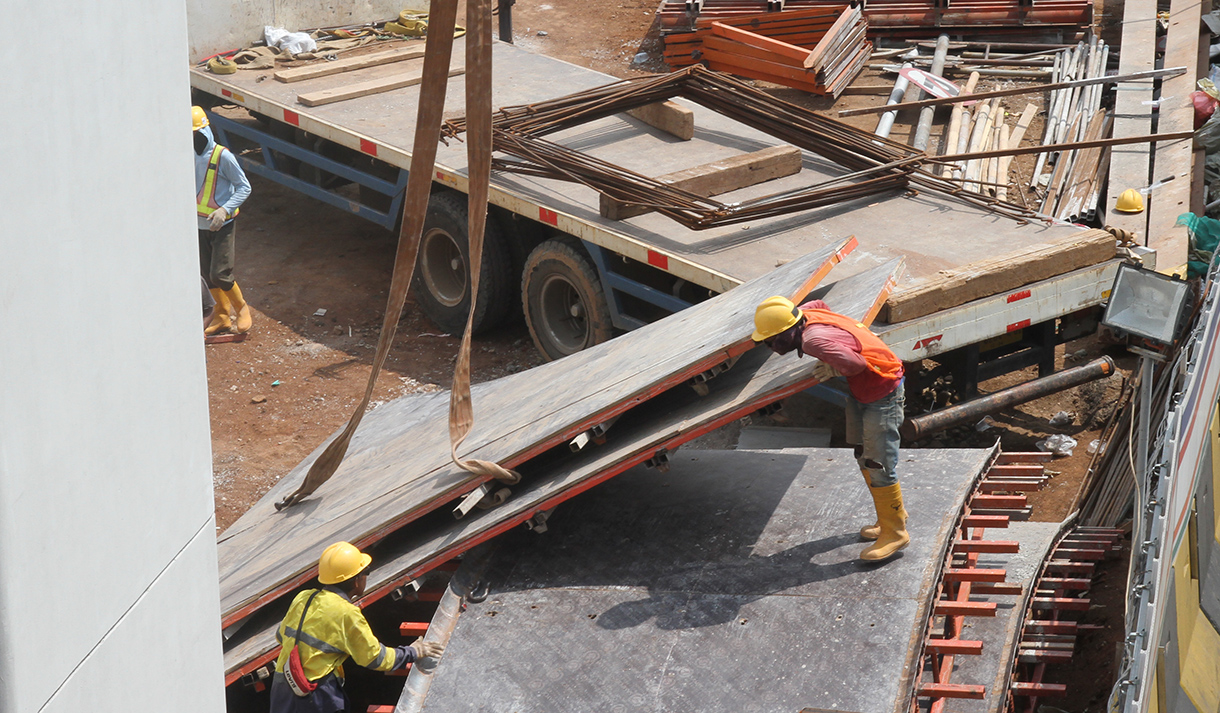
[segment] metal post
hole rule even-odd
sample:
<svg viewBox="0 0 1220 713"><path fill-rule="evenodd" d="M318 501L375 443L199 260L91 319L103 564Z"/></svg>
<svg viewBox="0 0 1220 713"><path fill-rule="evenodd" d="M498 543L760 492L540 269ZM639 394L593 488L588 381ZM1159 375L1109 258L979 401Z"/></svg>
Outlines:
<svg viewBox="0 0 1220 713"><path fill-rule="evenodd" d="M1153 358L1141 355L1140 360L1141 368L1140 401L1137 443L1137 452L1136 473L1140 487L1136 498L1141 498L1145 489L1150 483L1148 464L1149 459L1150 417L1152 394L1153 368ZM1137 501L1134 507L1142 507L1143 503Z"/></svg>
<svg viewBox="0 0 1220 713"><path fill-rule="evenodd" d="M931 128L936 108L932 107L923 107L920 114L912 146L919 150L923 150L927 147L930 137ZM930 71L931 75L942 76L949 43L949 38L947 34L941 34L938 39Z"/></svg>
<svg viewBox="0 0 1220 713"><path fill-rule="evenodd" d="M512 8L516 0L498 0L498 33L500 41L513 44L512 18Z"/></svg>

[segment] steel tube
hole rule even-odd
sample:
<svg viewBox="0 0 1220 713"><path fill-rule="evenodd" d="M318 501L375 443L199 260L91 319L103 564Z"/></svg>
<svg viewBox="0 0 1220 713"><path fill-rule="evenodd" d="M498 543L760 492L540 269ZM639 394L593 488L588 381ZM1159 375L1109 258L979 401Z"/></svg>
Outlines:
<svg viewBox="0 0 1220 713"><path fill-rule="evenodd" d="M897 110L883 113L873 134L882 138L888 138L897 115ZM887 101L887 105L894 104L901 102L909 86L909 80L900 74ZM913 63L908 61L901 65L903 69L914 67Z"/></svg>
<svg viewBox="0 0 1220 713"><path fill-rule="evenodd" d="M904 421L900 431L902 436L909 440L915 440L957 425L974 422L986 415L1088 382L1111 375L1116 367L1110 357L1103 357L1081 366L1072 368L951 407Z"/></svg>
<svg viewBox="0 0 1220 713"><path fill-rule="evenodd" d="M912 146L921 151L926 149L929 141L932 122L936 107L924 107L920 113ZM947 34L941 34L938 39L930 70L931 75L942 76L944 72L945 61L949 44L949 38Z"/></svg>

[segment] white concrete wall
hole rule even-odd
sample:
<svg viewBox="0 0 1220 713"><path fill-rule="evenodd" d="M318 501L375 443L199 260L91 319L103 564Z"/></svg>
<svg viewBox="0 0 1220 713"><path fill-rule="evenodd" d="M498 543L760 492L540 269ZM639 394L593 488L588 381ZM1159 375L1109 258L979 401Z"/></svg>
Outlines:
<svg viewBox="0 0 1220 713"><path fill-rule="evenodd" d="M6 3L6 20L17 28L81 27L50 44L37 32L12 34L0 47L6 100L0 103L0 711L222 711L224 707L206 383L201 325L187 70L186 7L182 1L132 3L113 1L89 3Z"/></svg>
<svg viewBox="0 0 1220 713"><path fill-rule="evenodd" d="M280 27L293 31L367 23L393 19L404 9L427 11L429 0L352 0L337 3L330 0L187 0L190 33L189 58L194 62L217 53L249 46L263 37L264 26Z"/></svg>

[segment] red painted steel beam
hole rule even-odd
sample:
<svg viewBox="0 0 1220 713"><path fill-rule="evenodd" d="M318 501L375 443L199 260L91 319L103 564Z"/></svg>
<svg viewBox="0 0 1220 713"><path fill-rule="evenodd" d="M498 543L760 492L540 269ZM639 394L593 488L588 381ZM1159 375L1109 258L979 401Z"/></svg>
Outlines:
<svg viewBox="0 0 1220 713"><path fill-rule="evenodd" d="M400 634L406 636L422 636L427 633L430 624L426 622L402 622L400 625Z"/></svg>
<svg viewBox="0 0 1220 713"><path fill-rule="evenodd" d="M985 698L985 687L981 685L974 685L939 683L926 683L920 685L918 695L923 697L972 699L981 700Z"/></svg>
<svg viewBox="0 0 1220 713"><path fill-rule="evenodd" d="M957 553L1015 553L1019 552L1019 542L1013 541L959 540L953 544L952 552Z"/></svg>
<svg viewBox="0 0 1220 713"><path fill-rule="evenodd" d="M997 604L993 602L951 601L940 601L934 605L934 614L942 616L982 616L995 617Z"/></svg>
<svg viewBox="0 0 1220 713"><path fill-rule="evenodd" d="M1040 463L1050 462L1053 458L1053 453L1036 451L1034 452L1003 452L999 454L996 460L997 465Z"/></svg>
<svg viewBox="0 0 1220 713"><path fill-rule="evenodd" d="M944 581L949 582L990 582L1001 583L1005 581L1007 573L1004 569L953 568L952 568L944 572Z"/></svg>
<svg viewBox="0 0 1220 713"><path fill-rule="evenodd" d="M985 594L1007 596L1019 595L1023 593L1023 587L1019 584L1000 583L1002 584L982 583L976 586L974 591L978 594Z"/></svg>
<svg viewBox="0 0 1220 713"><path fill-rule="evenodd" d="M1034 597L1031 602L1031 608L1039 610L1053 610L1086 611L1090 608L1090 600L1081 598Z"/></svg>
<svg viewBox="0 0 1220 713"><path fill-rule="evenodd" d="M1095 561L1104 559L1106 552L1102 549L1080 548L1066 548L1061 546L1056 548L1055 552L1055 556L1062 556L1074 560L1091 560Z"/></svg>
<svg viewBox="0 0 1220 713"><path fill-rule="evenodd" d="M1043 588L1055 590L1084 590L1089 589L1092 585L1092 580L1083 578L1066 578L1044 577L1039 580L1038 584L1039 588Z"/></svg>
<svg viewBox="0 0 1220 713"><path fill-rule="evenodd" d="M1023 627L1025 631L1032 633L1051 634L1076 634L1078 627L1077 622L1042 620L1028 620Z"/></svg>
<svg viewBox="0 0 1220 713"><path fill-rule="evenodd" d="M955 639L929 639L925 645L925 651L938 654L963 655L982 655L983 641L978 641Z"/></svg>
<svg viewBox="0 0 1220 713"><path fill-rule="evenodd" d="M1094 564L1091 562L1073 562L1065 560L1050 560L1044 569L1047 571L1055 571L1074 572L1090 574L1094 571Z"/></svg>
<svg viewBox="0 0 1220 713"><path fill-rule="evenodd" d="M1045 474L1045 466L1037 464L1022 464L1014 463L1012 464L998 464L993 466L987 473L985 477L1016 476L1041 476Z"/></svg>
<svg viewBox="0 0 1220 713"><path fill-rule="evenodd" d="M1040 697L1047 696L1066 696L1067 692L1067 686L1063 684L1057 684L1013 681L1010 689L1014 695L1023 696L1036 696Z"/></svg>
<svg viewBox="0 0 1220 713"><path fill-rule="evenodd" d="M1022 495L1005 496L993 495L977 495L972 499L971 506L975 508L1006 509L1019 509L1027 506L1026 497Z"/></svg>
<svg viewBox="0 0 1220 713"><path fill-rule="evenodd" d="M963 518L962 525L967 528L1007 528L1009 523L1010 519L1007 515L978 515L972 514L967 515Z"/></svg>
<svg viewBox="0 0 1220 713"><path fill-rule="evenodd" d="M1018 652L1018 660L1022 663L1069 663L1073 657L1073 653L1068 651L1026 650Z"/></svg>
<svg viewBox="0 0 1220 713"><path fill-rule="evenodd" d="M984 480L980 485L980 491L984 493L1011 492L1009 493L1026 492L1034 492L1040 490L1043 484L1038 482L1000 480Z"/></svg>

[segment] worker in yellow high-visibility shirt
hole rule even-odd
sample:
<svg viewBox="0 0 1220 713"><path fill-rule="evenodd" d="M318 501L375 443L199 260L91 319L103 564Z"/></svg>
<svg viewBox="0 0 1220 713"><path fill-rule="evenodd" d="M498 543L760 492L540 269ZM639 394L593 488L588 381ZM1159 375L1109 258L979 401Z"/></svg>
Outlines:
<svg viewBox="0 0 1220 713"><path fill-rule="evenodd" d="M251 193L250 183L232 152L215 142L206 113L196 105L192 110L193 146L195 153L195 172L198 230L201 272L218 306L212 321L205 329L205 335L231 329L239 333L247 332L252 327L252 316L240 288L234 279L235 255L235 219L240 207Z"/></svg>
<svg viewBox="0 0 1220 713"><path fill-rule="evenodd" d="M343 664L349 657L361 666L378 671L401 669L420 658L442 656L444 645L418 639L409 646L387 647L377 639L355 601L364 593L367 582L367 570L372 558L347 542L338 542L326 548L319 561L319 588L302 591L294 599L277 632L277 639L282 645L271 687L271 713L334 713L347 710L348 703L343 688Z"/></svg>

